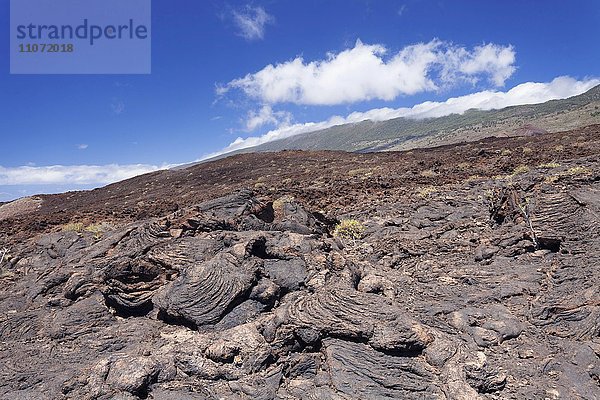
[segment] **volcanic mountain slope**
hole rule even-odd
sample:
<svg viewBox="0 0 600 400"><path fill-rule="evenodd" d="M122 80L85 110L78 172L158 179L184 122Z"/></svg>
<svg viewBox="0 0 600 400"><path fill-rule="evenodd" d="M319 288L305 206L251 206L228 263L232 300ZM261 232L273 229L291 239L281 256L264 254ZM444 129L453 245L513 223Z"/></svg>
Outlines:
<svg viewBox="0 0 600 400"><path fill-rule="evenodd" d="M599 398L600 386L600 125L574 131L519 138L487 139L481 142L403 153L365 154L292 152L242 155L177 171L162 171L89 192L42 196L20 208L13 206L1 222L3 255L0 294L0 397L8 399L275 399L356 399ZM343 219L359 220L365 231L357 237L333 236L334 226Z"/></svg>
<svg viewBox="0 0 600 400"><path fill-rule="evenodd" d="M434 118L398 118L382 121L367 120L355 123L339 125L278 140L240 151L245 152L275 151L295 149L308 150L384 151L422 148L477 140L487 137L496 136L501 137L522 135L528 132L554 132L582 127L592 124L600 123L600 85L580 95L565 99L553 100L539 104L511 106L502 109L485 111L472 109L463 113Z"/></svg>

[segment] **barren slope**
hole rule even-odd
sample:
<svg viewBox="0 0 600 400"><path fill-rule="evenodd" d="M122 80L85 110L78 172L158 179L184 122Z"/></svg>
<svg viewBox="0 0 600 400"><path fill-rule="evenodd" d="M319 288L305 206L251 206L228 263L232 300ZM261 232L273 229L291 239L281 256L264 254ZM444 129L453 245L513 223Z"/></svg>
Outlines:
<svg viewBox="0 0 600 400"><path fill-rule="evenodd" d="M483 111L472 109L460 114L453 114L441 117L420 119L398 118L381 121L366 120L358 123L343 124L266 143L239 152L272 151L295 149L302 150L388 151L421 148L458 143L464 141L473 141L492 136L503 137L519 135L523 127L530 126L549 132L556 132L571 129L575 129L600 122L600 86L596 86L583 94L564 99L537 104L512 106L500 109Z"/></svg>

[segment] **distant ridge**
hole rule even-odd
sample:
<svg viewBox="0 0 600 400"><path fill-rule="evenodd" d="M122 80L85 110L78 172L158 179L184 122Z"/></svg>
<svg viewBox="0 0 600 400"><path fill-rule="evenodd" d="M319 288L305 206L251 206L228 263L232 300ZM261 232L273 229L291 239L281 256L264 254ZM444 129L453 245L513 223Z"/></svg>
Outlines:
<svg viewBox="0 0 600 400"><path fill-rule="evenodd" d="M421 119L397 118L384 121L367 120L356 123L344 124L305 133L224 154L210 159L214 160L237 154L256 152L266 152L288 150L337 150L359 152L371 152L433 147L443 145L478 140L488 137L520 136L573 129L600 123L600 84L584 93L567 99L553 100L538 104L510 106L505 108L486 111L471 109L461 114L453 114L442 117ZM179 166L177 169L199 164L199 162Z"/></svg>

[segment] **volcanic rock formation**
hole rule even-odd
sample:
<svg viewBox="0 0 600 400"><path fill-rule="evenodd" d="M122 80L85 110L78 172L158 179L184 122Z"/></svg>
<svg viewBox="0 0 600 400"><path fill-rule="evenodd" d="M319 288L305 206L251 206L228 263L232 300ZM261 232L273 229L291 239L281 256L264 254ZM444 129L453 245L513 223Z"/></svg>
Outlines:
<svg viewBox="0 0 600 400"><path fill-rule="evenodd" d="M0 399L355 399L600 398L600 160L592 155L512 173L508 176L480 177L411 193L409 198L355 205L355 211L333 218L295 198L243 189L159 216L109 226L100 235L93 230L51 230L11 245L3 264L0 293ZM367 228L361 238L333 237L333 226L343 218L359 219Z"/></svg>

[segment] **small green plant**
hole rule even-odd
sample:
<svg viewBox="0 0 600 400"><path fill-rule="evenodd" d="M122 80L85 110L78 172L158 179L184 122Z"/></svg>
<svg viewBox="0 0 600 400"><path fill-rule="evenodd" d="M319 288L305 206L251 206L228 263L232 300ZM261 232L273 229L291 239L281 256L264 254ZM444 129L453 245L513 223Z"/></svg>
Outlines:
<svg viewBox="0 0 600 400"><path fill-rule="evenodd" d="M471 175L467 177L464 181L464 183L469 183L477 181L483 178L479 175L475 174L476 175Z"/></svg>
<svg viewBox="0 0 600 400"><path fill-rule="evenodd" d="M291 196L283 196L273 201L272 206L274 210L277 210L282 209L287 202L293 201L293 197Z"/></svg>
<svg viewBox="0 0 600 400"><path fill-rule="evenodd" d="M93 236L94 240L100 240L104 233L104 228L102 224L92 224L87 226L81 222L76 222L72 223L65 224L62 228L62 232L74 232L81 236L86 232L91 233Z"/></svg>
<svg viewBox="0 0 600 400"><path fill-rule="evenodd" d="M581 166L576 166L578 167L573 167L568 170L567 169L567 174L570 175L585 175L593 173L591 172L593 171L589 168Z"/></svg>
<svg viewBox="0 0 600 400"><path fill-rule="evenodd" d="M85 227L83 223L79 222L75 223L69 223L64 225L62 230L65 232L71 232L82 233Z"/></svg>
<svg viewBox="0 0 600 400"><path fill-rule="evenodd" d="M100 240L102 237L104 232L103 228L101 224L93 224L86 227L85 226L85 231L93 234L93 238L96 240Z"/></svg>
<svg viewBox="0 0 600 400"><path fill-rule="evenodd" d="M284 217L284 212L285 204L288 203L292 202L295 200L293 196L287 195L285 195L273 201L272 206L276 218L279 218Z"/></svg>
<svg viewBox="0 0 600 400"><path fill-rule="evenodd" d="M338 237L343 239L356 240L361 239L366 229L364 225L360 221L353 219L346 219L342 220L337 224L333 232L334 237Z"/></svg>
<svg viewBox="0 0 600 400"><path fill-rule="evenodd" d="M549 162L551 163L546 163L538 165L538 168L546 169L550 169L557 168L561 166L559 163L553 162Z"/></svg>
<svg viewBox="0 0 600 400"><path fill-rule="evenodd" d="M530 169L529 167L525 165L522 165L515 168L512 173L512 176L521 175L519 174L524 174L530 171Z"/></svg>

